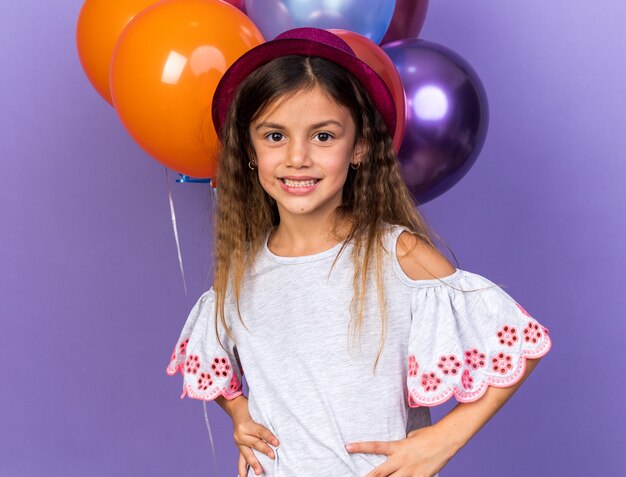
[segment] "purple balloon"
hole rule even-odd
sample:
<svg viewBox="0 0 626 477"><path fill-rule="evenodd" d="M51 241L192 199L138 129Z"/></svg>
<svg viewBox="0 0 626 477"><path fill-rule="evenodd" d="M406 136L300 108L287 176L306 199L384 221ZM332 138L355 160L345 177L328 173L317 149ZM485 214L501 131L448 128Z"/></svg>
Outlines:
<svg viewBox="0 0 626 477"><path fill-rule="evenodd" d="M406 126L405 135L398 156L404 179L412 194L420 204L427 202L447 191L463 177L475 162L485 140L488 124L488 104L485 90L479 77L469 64L457 53L439 44L417 39L406 39L387 44L383 48L395 65L404 84L406 99Z"/></svg>
<svg viewBox="0 0 626 477"><path fill-rule="evenodd" d="M398 40L410 38L417 38L421 30L424 23L428 7L429 0L396 0L396 4L392 19L383 39L380 43L381 45Z"/></svg>

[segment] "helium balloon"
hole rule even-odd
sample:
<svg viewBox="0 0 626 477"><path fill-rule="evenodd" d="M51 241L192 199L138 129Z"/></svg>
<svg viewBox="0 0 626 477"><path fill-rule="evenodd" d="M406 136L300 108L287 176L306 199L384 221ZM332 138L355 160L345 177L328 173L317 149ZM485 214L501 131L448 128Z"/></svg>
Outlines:
<svg viewBox="0 0 626 477"><path fill-rule="evenodd" d="M262 35L250 19L235 7L219 0L164 0L144 10L131 21L121 35L114 52L111 68L111 90L114 106L124 126L139 145L156 160L184 175L201 178L215 176L219 143L211 120L211 102L217 85L227 68L244 53L264 41Z"/></svg>
<svg viewBox="0 0 626 477"><path fill-rule="evenodd" d="M404 84L407 104L406 129L404 138L398 157L405 182L418 203L424 203L442 194L456 184L468 171L476 160L485 140L488 123L488 105L485 90L477 74L465 59L453 51L443 46L429 41L414 39L406 39L384 45L383 49L394 63Z"/></svg>
<svg viewBox="0 0 626 477"><path fill-rule="evenodd" d="M393 63L386 53L374 42L363 36L351 31L336 29L329 30L344 40L352 49L358 58L370 66L384 81L391 92L396 106L396 128L393 140L397 151L400 147L404 134L406 113L405 108L405 94L401 78Z"/></svg>
<svg viewBox="0 0 626 477"><path fill-rule="evenodd" d="M386 32L381 44L385 44L397 40L409 38L417 38L423 26L428 7L428 0L396 0L396 4L393 16L389 27Z"/></svg>
<svg viewBox="0 0 626 477"><path fill-rule="evenodd" d="M340 29L353 31L367 37L376 43L380 42L388 28L393 15L396 0L306 0L245 0L246 12L267 39L272 39L284 31L298 27L315 27L323 29Z"/></svg>
<svg viewBox="0 0 626 477"><path fill-rule="evenodd" d="M112 105L109 81L109 74L112 55L116 41L127 24L140 12L145 8L157 2L159 0L86 0L81 8L77 22L76 39L78 54L81 64L90 82L103 99Z"/></svg>
<svg viewBox="0 0 626 477"><path fill-rule="evenodd" d="M236 7L245 13L245 1L243 0L223 0L230 4Z"/></svg>

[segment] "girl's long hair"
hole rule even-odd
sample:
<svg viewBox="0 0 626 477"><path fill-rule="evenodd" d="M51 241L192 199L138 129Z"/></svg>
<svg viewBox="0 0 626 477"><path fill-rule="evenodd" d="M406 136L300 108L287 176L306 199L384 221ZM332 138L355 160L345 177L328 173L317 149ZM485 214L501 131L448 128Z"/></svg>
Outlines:
<svg viewBox="0 0 626 477"><path fill-rule="evenodd" d="M249 131L251 123L279 99L299 91L319 87L339 104L349 109L356 124L356 139L364 139L366 151L359 169L349 169L343 191L342 204L333 216L333 233L338 240L345 240L332 266L349 242L353 245L351 257L354 267L353 283L354 293L350 306L351 322L361 334L370 270L374 269L381 314L381 338L374 366L375 371L385 341L386 313L382 276L384 223L404 226L434 248L434 237L440 238L429 227L419 211L401 176L394 147L383 120L366 91L351 73L334 63L318 57L294 55L275 59L256 70L243 81L230 107L220 138L222 145L217 174L218 190L214 223L214 288L216 299L216 309L229 337L233 339L226 321L224 311L227 292L234 293L240 321L239 302L245 271L252 266L268 232L278 225L280 219L275 201L262 188L257 173L248 166L249 161L257 162ZM347 236L338 236L339 224L350 225Z"/></svg>

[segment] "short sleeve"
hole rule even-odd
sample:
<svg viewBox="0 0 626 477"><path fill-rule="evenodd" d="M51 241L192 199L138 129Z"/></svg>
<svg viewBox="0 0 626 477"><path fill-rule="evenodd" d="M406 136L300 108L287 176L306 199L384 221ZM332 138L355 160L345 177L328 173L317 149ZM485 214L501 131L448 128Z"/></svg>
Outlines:
<svg viewBox="0 0 626 477"><path fill-rule="evenodd" d="M543 326L501 288L486 278L474 273L458 269L454 274L444 278L444 283L434 280L426 280L414 289L412 299L412 318L408 348L409 369L407 377L409 407L430 406L441 404L454 395L459 402L471 402L480 398L489 386L508 387L520 380L525 371L526 358L539 358L549 351L551 343L547 328Z"/></svg>
<svg viewBox="0 0 626 477"><path fill-rule="evenodd" d="M221 395L228 399L233 399L242 394L242 378L243 372L238 361L235 347L220 324L219 328L221 341L226 349L219 345L215 332L215 295L212 288L200 297L189 314L185 324L171 356L166 372L172 376L179 370L183 376L183 390L181 399L186 395L191 398L203 400L213 400Z"/></svg>

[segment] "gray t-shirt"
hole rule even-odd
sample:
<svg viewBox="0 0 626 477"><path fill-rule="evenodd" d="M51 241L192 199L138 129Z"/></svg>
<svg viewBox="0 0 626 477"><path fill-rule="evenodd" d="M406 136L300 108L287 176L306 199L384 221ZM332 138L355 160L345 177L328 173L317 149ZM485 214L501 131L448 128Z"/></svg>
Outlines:
<svg viewBox="0 0 626 477"><path fill-rule="evenodd" d="M214 294L212 289L202 295L190 313L166 370L171 376L180 370L184 377L183 396L210 401L220 394L230 399L242 394L241 380L244 371L249 389L249 411L252 418L272 431L280 441L275 460L253 449L267 476L279 477L306 476L326 477L363 476L388 459L385 455L346 452L344 446L347 442L400 440L410 431L432 424L428 407L440 404L454 395L459 402L472 402L484 394L488 385L510 386L519 380L524 370L525 357L542 357L550 348L548 332L503 290L484 277L461 269L442 279L412 280L403 271L396 257L396 241L404 227L388 225L385 237L386 256L382 268L387 317L384 346L374 375L373 367L380 342L381 320L374 278L371 274L360 341L349 329L349 307L353 292L350 244L346 247L331 272L330 267L342 244L317 254L297 257L276 256L265 246L246 275L239 306L247 330L238 318L233 297L227 295L226 316L236 341L232 343L220 325L219 332L226 349L220 347L215 337ZM484 287L484 291L462 292Z"/></svg>

